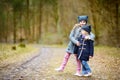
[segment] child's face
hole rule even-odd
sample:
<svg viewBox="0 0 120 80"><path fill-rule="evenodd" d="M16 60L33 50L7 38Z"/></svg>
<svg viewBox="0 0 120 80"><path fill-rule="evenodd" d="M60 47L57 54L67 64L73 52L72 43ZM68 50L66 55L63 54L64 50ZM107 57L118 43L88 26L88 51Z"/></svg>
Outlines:
<svg viewBox="0 0 120 80"><path fill-rule="evenodd" d="M81 20L83 21L79 21L81 22L79 23L81 27L85 25L86 25L86 21L85 20Z"/></svg>
<svg viewBox="0 0 120 80"><path fill-rule="evenodd" d="M88 32L82 29L81 32L82 35L88 35Z"/></svg>

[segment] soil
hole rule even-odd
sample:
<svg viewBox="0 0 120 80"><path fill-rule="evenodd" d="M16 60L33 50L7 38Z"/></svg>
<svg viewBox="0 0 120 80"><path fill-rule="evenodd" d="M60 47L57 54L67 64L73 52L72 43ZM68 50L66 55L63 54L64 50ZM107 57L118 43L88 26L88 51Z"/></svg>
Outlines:
<svg viewBox="0 0 120 80"><path fill-rule="evenodd" d="M71 56L65 69L63 72L56 72L54 69L60 66L61 63L65 54L65 48L57 47L50 47L46 46L48 47L40 47L39 51L37 53L27 60L22 62L17 62L13 64L10 64L6 66L2 67L0 67L0 80L120 80L120 75L119 77L120 71L120 57L114 57L107 55L109 54L104 54L99 51L95 51L96 53L93 58L89 61L90 67L91 65L92 73L93 73L91 77L82 77L74 76L73 74L75 73L76 69L76 63L74 55L71 55Z"/></svg>

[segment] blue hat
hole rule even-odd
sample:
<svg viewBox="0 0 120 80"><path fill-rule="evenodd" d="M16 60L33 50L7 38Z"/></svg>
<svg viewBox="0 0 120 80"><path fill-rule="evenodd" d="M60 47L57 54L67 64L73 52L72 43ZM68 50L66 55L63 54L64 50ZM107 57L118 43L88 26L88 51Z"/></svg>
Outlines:
<svg viewBox="0 0 120 80"><path fill-rule="evenodd" d="M90 34L91 30L91 25L85 25L81 28Z"/></svg>
<svg viewBox="0 0 120 80"><path fill-rule="evenodd" d="M83 20L85 20L87 23L88 19L88 16L84 15L82 16L78 16L78 20L79 22Z"/></svg>

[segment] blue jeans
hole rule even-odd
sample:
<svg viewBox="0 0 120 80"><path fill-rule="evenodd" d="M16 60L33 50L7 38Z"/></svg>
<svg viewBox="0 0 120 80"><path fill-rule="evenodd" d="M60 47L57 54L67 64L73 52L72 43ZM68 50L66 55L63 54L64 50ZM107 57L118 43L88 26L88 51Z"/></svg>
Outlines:
<svg viewBox="0 0 120 80"><path fill-rule="evenodd" d="M87 62L87 61L82 60L81 62L82 66L82 72L83 76L85 74L91 73L91 71L90 67Z"/></svg>

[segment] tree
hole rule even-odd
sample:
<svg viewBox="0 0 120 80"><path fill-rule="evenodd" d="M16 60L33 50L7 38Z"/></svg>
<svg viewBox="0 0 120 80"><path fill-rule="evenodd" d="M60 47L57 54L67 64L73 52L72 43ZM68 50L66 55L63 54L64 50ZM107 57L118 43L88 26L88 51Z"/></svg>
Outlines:
<svg viewBox="0 0 120 80"><path fill-rule="evenodd" d="M13 42L16 43L17 33L17 20L19 20L18 17L18 13L22 11L23 7L23 1L25 0L12 0L11 3L13 10L13 25L14 23L13 28Z"/></svg>
<svg viewBox="0 0 120 80"><path fill-rule="evenodd" d="M119 21L119 5L120 1L116 0L115 7L116 5L116 29L115 27L116 31L116 46L120 48L120 43L119 45L120 39L120 37L117 36L120 36L120 32Z"/></svg>

